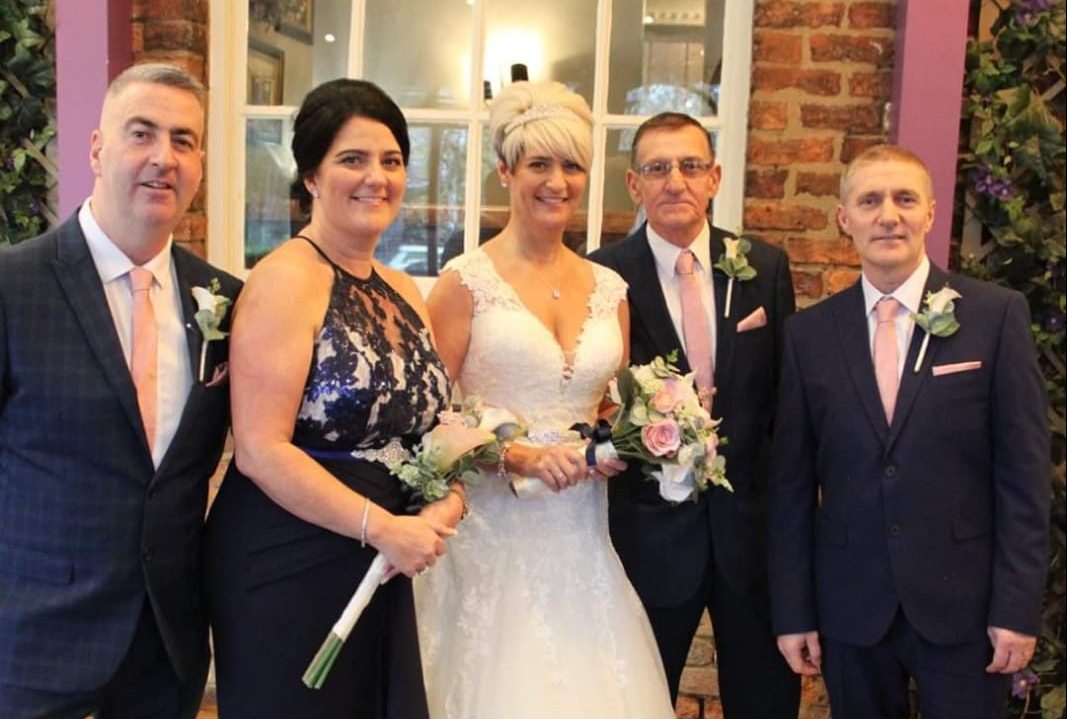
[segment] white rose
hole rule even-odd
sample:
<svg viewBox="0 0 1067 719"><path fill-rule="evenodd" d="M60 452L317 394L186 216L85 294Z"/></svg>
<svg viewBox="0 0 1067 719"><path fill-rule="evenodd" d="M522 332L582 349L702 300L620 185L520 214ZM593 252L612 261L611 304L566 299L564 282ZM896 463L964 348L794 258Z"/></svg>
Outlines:
<svg viewBox="0 0 1067 719"><path fill-rule="evenodd" d="M954 300L963 297L958 293L946 284L942 289L935 293L928 293L926 302L929 309L933 313L939 314L944 312L947 305Z"/></svg>
<svg viewBox="0 0 1067 719"><path fill-rule="evenodd" d="M689 499L694 490L691 463L665 464L651 474L658 480L660 496L668 501L679 502Z"/></svg>
<svg viewBox="0 0 1067 719"><path fill-rule="evenodd" d="M735 260L738 256L741 239L724 238L725 255L728 260Z"/></svg>
<svg viewBox="0 0 1067 719"><path fill-rule="evenodd" d="M198 306L198 311L202 311L206 310L214 314L221 297L214 294L204 287L192 287L191 289Z"/></svg>

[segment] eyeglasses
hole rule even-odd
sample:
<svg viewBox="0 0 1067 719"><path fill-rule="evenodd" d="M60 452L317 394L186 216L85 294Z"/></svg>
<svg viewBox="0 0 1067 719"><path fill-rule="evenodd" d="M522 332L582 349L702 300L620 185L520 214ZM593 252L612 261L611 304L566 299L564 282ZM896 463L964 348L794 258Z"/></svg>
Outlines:
<svg viewBox="0 0 1067 719"><path fill-rule="evenodd" d="M635 166L634 171L644 179L666 179L676 165L679 171L684 177L693 179L705 176L713 166L713 161L690 157L675 161L655 160Z"/></svg>

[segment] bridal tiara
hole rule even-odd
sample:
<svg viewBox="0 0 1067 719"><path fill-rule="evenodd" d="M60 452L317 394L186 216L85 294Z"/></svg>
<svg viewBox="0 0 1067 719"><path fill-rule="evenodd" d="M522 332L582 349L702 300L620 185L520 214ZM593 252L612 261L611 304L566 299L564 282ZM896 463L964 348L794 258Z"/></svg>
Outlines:
<svg viewBox="0 0 1067 719"><path fill-rule="evenodd" d="M515 117L504 126L504 135L509 135L515 130L533 121L555 117L560 117L567 116L572 114L569 110L560 105L551 103L539 103L533 105Z"/></svg>

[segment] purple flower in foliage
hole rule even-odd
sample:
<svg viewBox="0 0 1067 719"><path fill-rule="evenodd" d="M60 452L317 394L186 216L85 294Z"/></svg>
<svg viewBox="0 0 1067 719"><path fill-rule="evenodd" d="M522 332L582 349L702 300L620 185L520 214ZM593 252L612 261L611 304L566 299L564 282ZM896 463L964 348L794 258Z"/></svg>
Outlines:
<svg viewBox="0 0 1067 719"><path fill-rule="evenodd" d="M971 177L974 189L977 193L982 194L1004 201L1009 199L1014 196L1014 189L1009 179L998 179L994 177L991 171L988 167L982 167L974 170Z"/></svg>
<svg viewBox="0 0 1067 719"><path fill-rule="evenodd" d="M1054 0L1018 0L1015 8L1014 15L1016 24L1021 27L1029 27L1035 24L1038 19L1037 15L1050 9Z"/></svg>
<svg viewBox="0 0 1067 719"><path fill-rule="evenodd" d="M1033 687L1037 685L1038 681L1038 676L1032 671L1028 669L1023 669L1014 674L1012 680L1012 696L1019 699L1025 699Z"/></svg>

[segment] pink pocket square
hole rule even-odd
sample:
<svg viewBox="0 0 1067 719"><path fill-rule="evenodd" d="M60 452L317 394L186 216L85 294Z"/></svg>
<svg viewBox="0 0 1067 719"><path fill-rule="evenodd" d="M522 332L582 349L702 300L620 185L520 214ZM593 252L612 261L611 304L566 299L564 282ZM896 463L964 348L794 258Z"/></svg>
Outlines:
<svg viewBox="0 0 1067 719"><path fill-rule="evenodd" d="M223 383L228 377L228 362L222 362L214 368L213 374L210 380L205 383L205 387L214 387Z"/></svg>
<svg viewBox="0 0 1067 719"><path fill-rule="evenodd" d="M761 306L738 322L736 330L740 333L763 327L767 324L767 316L764 308Z"/></svg>
<svg viewBox="0 0 1067 719"><path fill-rule="evenodd" d="M981 361L976 360L932 366L931 371L933 376L939 376L968 371L978 370L983 365Z"/></svg>

